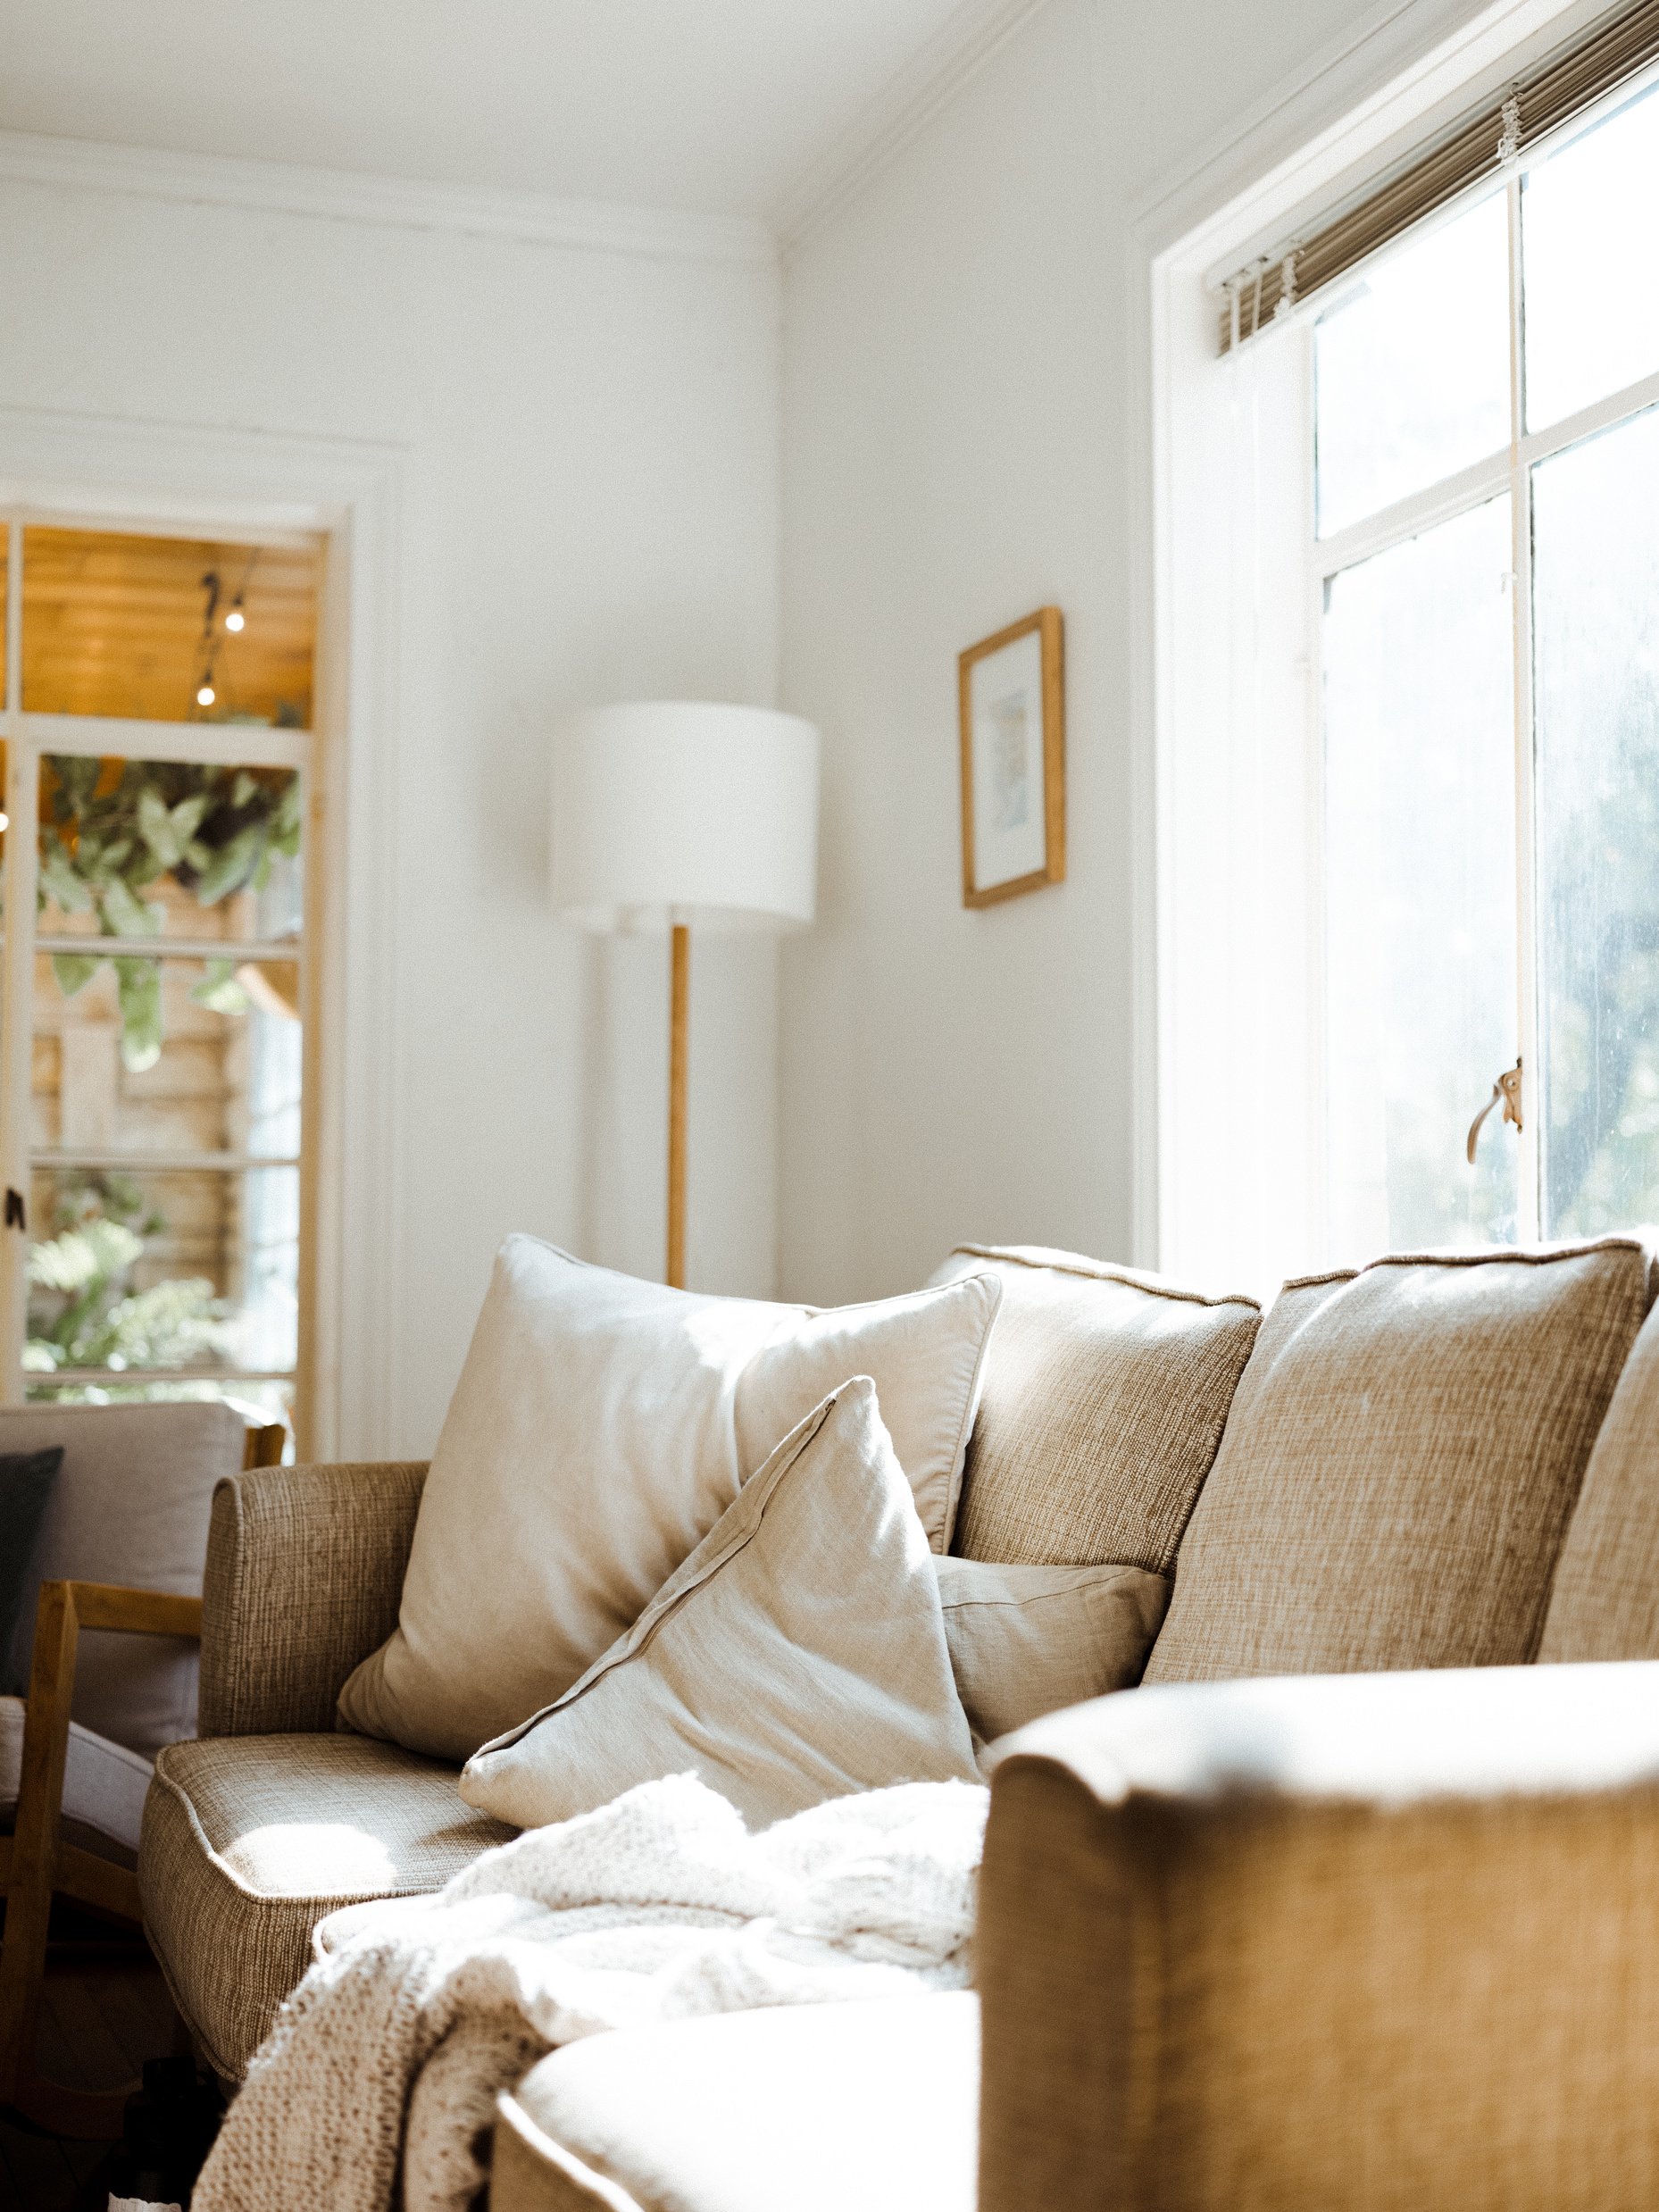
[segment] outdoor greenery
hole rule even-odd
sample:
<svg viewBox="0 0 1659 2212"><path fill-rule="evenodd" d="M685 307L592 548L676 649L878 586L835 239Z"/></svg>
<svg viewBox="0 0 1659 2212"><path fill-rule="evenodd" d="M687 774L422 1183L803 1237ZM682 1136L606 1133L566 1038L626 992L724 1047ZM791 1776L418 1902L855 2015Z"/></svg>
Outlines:
<svg viewBox="0 0 1659 2212"><path fill-rule="evenodd" d="M28 1265L29 1297L23 1367L32 1374L87 1366L122 1368L178 1367L228 1348L227 1308L204 1278L175 1279L134 1291L129 1279L146 1241L167 1225L129 1179L105 1173L65 1179L57 1189L51 1239L31 1246Z"/></svg>
<svg viewBox="0 0 1659 2212"><path fill-rule="evenodd" d="M166 909L142 893L167 875L207 908L244 888L264 889L276 856L297 855L301 831L301 780L291 770L229 768L202 764L125 761L54 755L44 761L38 897L69 914L95 913L103 934L129 938L160 937ZM113 956L121 1023L121 1052L128 1069L139 1073L159 1059L163 1036L161 967L155 958ZM190 996L221 1014L245 1012L247 1001L227 961L213 961ZM90 951L54 955L56 981L67 997L83 989L108 957Z"/></svg>

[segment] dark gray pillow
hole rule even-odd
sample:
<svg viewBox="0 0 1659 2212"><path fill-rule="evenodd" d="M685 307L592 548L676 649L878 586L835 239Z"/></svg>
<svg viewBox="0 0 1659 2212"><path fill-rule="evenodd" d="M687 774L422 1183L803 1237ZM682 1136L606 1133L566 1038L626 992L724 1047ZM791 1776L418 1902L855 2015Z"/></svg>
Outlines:
<svg viewBox="0 0 1659 2212"><path fill-rule="evenodd" d="M24 1453L0 1454L0 1652L13 1653L4 1685L4 1695L26 1695L32 1648L32 1629L23 1630L20 1616L33 1582L31 1572L46 1510L64 1456L62 1446Z"/></svg>

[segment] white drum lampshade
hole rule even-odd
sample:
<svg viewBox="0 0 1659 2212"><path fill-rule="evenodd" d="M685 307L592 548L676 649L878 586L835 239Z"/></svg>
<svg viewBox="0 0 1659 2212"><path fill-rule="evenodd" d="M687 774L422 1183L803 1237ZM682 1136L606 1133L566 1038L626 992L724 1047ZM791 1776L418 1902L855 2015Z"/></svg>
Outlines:
<svg viewBox="0 0 1659 2212"><path fill-rule="evenodd" d="M764 709L702 702L652 702L601 707L571 719L555 739L552 783L551 888L554 907L579 926L604 932L669 929L671 940L667 1281L683 1287L685 1269L686 1092L690 926L718 931L790 930L811 924L815 906L819 764L819 732L799 717Z"/></svg>
<svg viewBox="0 0 1659 2212"><path fill-rule="evenodd" d="M552 889L554 906L583 927L606 931L660 928L677 921L712 930L784 929L808 925L814 913L818 803L818 732L801 718L760 708L702 703L656 703L608 706L575 717L560 734L554 751L551 849Z"/></svg>

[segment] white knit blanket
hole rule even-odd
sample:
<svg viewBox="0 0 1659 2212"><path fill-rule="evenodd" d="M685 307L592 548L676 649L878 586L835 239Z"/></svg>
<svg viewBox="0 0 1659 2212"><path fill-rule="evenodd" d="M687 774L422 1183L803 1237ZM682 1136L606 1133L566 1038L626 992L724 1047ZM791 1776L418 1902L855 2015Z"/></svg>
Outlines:
<svg viewBox="0 0 1659 2212"><path fill-rule="evenodd" d="M727 1802L689 1774L643 1784L593 1814L527 1833L483 1857L435 1896L350 1909L318 1929L318 1960L282 2010L232 2107L192 2199L196 2212L392 2212L400 2184L405 2212L463 2212L484 2183L495 2097L554 2045L613 2028L754 2007L921 1993L965 1986L988 1792L969 1783L908 1784L833 1801L752 1836Z"/></svg>

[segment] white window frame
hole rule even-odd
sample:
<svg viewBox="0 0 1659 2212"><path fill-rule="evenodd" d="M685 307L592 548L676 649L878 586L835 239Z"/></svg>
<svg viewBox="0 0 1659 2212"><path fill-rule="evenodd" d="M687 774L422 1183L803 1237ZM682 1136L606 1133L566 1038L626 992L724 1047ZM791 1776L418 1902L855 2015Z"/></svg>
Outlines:
<svg viewBox="0 0 1659 2212"><path fill-rule="evenodd" d="M1627 392L1321 544L1313 538L1311 319L1338 291L1224 359L1218 358L1218 281L1405 155L1605 11L1540 0L1498 0L1446 38L1436 0L1417 0L1313 67L1270 114L1155 201L1137 222L1131 271L1144 378L1130 530L1151 548L1150 584L1135 622L1134 725L1138 770L1136 1250L1143 1265L1271 1293L1282 1278L1328 1264L1324 1145L1322 799L1318 646L1324 575L1508 488L1516 533L1527 528L1528 472L1536 460L1632 410ZM1524 927L1519 1043L1529 1071L1538 1067L1530 875L1520 885ZM1530 774L1530 608L1517 622L1517 774ZM1536 1206L1536 1131L1530 1115L1521 1176Z"/></svg>
<svg viewBox="0 0 1659 2212"><path fill-rule="evenodd" d="M305 1091L312 1214L301 1225L315 1271L307 1341L301 1342L304 1406L299 1443L304 1457L390 1457L409 1448L400 1428L397 1362L406 1272L401 1259L400 1016L394 903L397 881L396 709L401 645L397 613L405 455L396 446L0 407L0 508L117 530L181 530L199 538L246 540L288 531L326 539L313 716L314 747L307 828L321 909L305 915L313 949ZM0 1275L20 1278L27 1240L10 1231L0 1256ZM151 755L169 725L141 723Z"/></svg>

